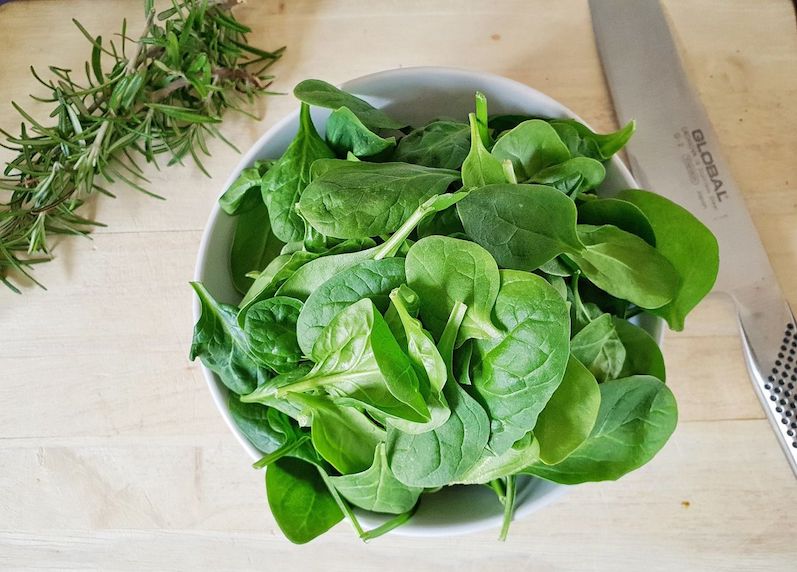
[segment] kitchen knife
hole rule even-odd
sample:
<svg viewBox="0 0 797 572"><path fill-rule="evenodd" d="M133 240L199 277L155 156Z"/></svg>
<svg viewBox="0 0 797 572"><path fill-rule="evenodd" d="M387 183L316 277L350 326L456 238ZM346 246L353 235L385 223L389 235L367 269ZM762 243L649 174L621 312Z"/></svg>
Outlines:
<svg viewBox="0 0 797 572"><path fill-rule="evenodd" d="M781 290L740 191L732 178L704 109L684 72L664 14L658 0L589 0L598 49L618 117L624 123L631 119L637 119L637 131L627 146L632 172L641 185L669 198L688 209L713 231L718 240L720 249L720 270L715 289L729 294L736 304L745 358L753 384L793 471L797 475L797 347L797 324Z"/></svg>

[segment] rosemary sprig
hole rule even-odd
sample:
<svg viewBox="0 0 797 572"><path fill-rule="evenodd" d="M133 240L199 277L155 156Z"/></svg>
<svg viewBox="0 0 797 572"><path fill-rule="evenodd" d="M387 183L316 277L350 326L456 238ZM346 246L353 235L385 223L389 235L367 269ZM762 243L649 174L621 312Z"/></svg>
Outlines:
<svg viewBox="0 0 797 572"><path fill-rule="evenodd" d="M265 94L273 76L264 73L281 55L284 49L264 51L246 44L246 34L251 30L236 20L229 10L237 1L173 0L170 8L156 15L152 0L145 1L146 24L138 40L129 38L125 21L117 39L106 43L101 36L93 37L77 20L73 22L92 45L91 57L84 67L85 80L76 80L74 71L50 65L51 78L45 80L31 67L34 78L46 88L50 95L33 99L53 104L52 125L43 125L16 103L11 102L22 118L19 136L0 130L6 140L2 145L16 154L6 165L0 184L0 280L13 291L20 292L11 277L23 275L40 286L30 271L32 265L51 259L49 237L55 234L85 235L101 223L80 216L77 211L96 192L113 196L103 184L119 182L157 197L145 188L147 182L136 157L156 164L156 155L167 153L169 166L190 156L207 175L198 155L208 153L206 138L217 137L234 147L216 128L227 108L246 113L241 105L251 103L254 96Z"/></svg>

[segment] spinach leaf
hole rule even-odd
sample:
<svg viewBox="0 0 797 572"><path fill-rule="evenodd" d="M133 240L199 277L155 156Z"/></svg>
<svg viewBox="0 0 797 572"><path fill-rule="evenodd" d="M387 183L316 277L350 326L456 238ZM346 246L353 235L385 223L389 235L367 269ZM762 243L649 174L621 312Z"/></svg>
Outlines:
<svg viewBox="0 0 797 572"><path fill-rule="evenodd" d="M489 419L483 408L458 385L455 380L449 379L444 388L444 395L452 412L445 423L431 431L419 434L409 434L388 425L386 446L389 465L398 480L408 486L421 487L433 487L444 486L457 481L468 471L479 458L489 438Z"/></svg>
<svg viewBox="0 0 797 572"><path fill-rule="evenodd" d="M464 236L464 229L458 213L456 207L453 206L430 216L421 221L417 228L417 232L418 238L434 235L452 236L456 235L460 236Z"/></svg>
<svg viewBox="0 0 797 572"><path fill-rule="evenodd" d="M377 260L395 256L402 246L409 235L426 216L449 208L468 195L464 192L454 193L434 196L426 201L404 221L400 228L383 243L372 248L354 253L324 257L309 263L297 271L280 289L277 293L300 299L305 299L325 282L337 273L363 260Z"/></svg>
<svg viewBox="0 0 797 572"><path fill-rule="evenodd" d="M296 136L280 159L278 159L262 179L261 186L262 198L268 209L273 234L283 242L289 242L303 239L305 233L304 222L295 210L295 205L310 180L310 167L316 159L333 158L334 154L317 133L311 119L309 107L304 103L301 108L299 130Z"/></svg>
<svg viewBox="0 0 797 572"><path fill-rule="evenodd" d="M581 193L597 188L605 178L605 167L598 161L585 157L575 157L542 169L530 178L530 182L553 187L572 197L576 197Z"/></svg>
<svg viewBox="0 0 797 572"><path fill-rule="evenodd" d="M381 111L365 101L338 88L324 81L315 79L309 79L301 82L294 87L294 96L305 104L313 105L334 110L345 106L358 117L362 123L370 129L401 129L405 125L394 120Z"/></svg>
<svg viewBox="0 0 797 572"><path fill-rule="evenodd" d="M498 455L507 450L519 439L534 428L539 414L562 380L569 356L569 317L566 302L543 278L526 272L501 270L501 287L495 302L494 314L503 332L494 346L481 350L481 359L474 372L472 383L478 397L485 406L491 418L490 449Z"/></svg>
<svg viewBox="0 0 797 572"><path fill-rule="evenodd" d="M401 163L386 163L350 162L326 171L314 179L301 196L299 207L302 214L315 229L325 235L341 238L356 238L371 237L393 232L423 203L431 197L443 193L459 176L458 172Z"/></svg>
<svg viewBox="0 0 797 572"><path fill-rule="evenodd" d="M275 520L282 531L290 541L299 544L306 543L327 531L343 519L343 513L327 487L318 469L310 463L291 457L284 457L269 466L265 478L268 503Z"/></svg>
<svg viewBox="0 0 797 572"><path fill-rule="evenodd" d="M596 225L596 226L608 224L640 237L652 246L656 246L656 237L650 222L642 210L631 202L615 198L600 198L586 201L578 206L578 223L583 224Z"/></svg>
<svg viewBox="0 0 797 572"><path fill-rule="evenodd" d="M369 468L362 472L354 474L331 477L329 480L341 495L354 505L366 510L382 513L399 514L408 511L414 507L423 491L422 487L409 487L397 480L390 469L386 456L384 444L378 444L373 462Z"/></svg>
<svg viewBox="0 0 797 572"><path fill-rule="evenodd" d="M476 188L492 184L506 183L507 181L501 161L490 154L479 134L479 126L475 114L471 113L469 117L470 129L470 150L462 165L462 179L464 188Z"/></svg>
<svg viewBox="0 0 797 572"><path fill-rule="evenodd" d="M530 431L503 453L497 455L491 452L489 448L485 449L475 464L457 479L456 484L485 484L514 474L537 461L540 455L540 443Z"/></svg>
<svg viewBox="0 0 797 572"><path fill-rule="evenodd" d="M653 247L640 238L610 225L597 226L578 225L578 237L587 247L579 253L568 253L588 279L601 289L615 297L626 300L642 308L651 309L662 307L673 299L677 291L680 279L677 272L670 262Z"/></svg>
<svg viewBox="0 0 797 572"><path fill-rule="evenodd" d="M367 469L372 463L377 445L385 440L385 432L374 424L365 414L353 407L337 405L325 396L295 393L290 395L289 399L300 406L303 414L310 418L311 437L313 446L319 454L342 474L357 473Z"/></svg>
<svg viewBox="0 0 797 572"><path fill-rule="evenodd" d="M574 336L571 341L571 349L573 356L583 364L600 383L619 377L626 359L626 350L615 328L615 324L610 314L603 314L589 323Z"/></svg>
<svg viewBox="0 0 797 572"><path fill-rule="evenodd" d="M541 463L536 463L525 469L527 473L562 484L574 484L591 481L615 480L627 473L647 463L664 445L674 430L677 422L677 409L674 396L663 382L650 376L634 376L600 384L601 402L597 420L589 437L562 462L548 466Z"/></svg>
<svg viewBox="0 0 797 572"><path fill-rule="evenodd" d="M665 365L661 350L656 342L647 331L617 316L612 317L616 332L625 349L625 359L618 377L629 377L635 375L649 375L661 380L666 381Z"/></svg>
<svg viewBox="0 0 797 572"><path fill-rule="evenodd" d="M224 385L237 394L247 394L255 389L260 374L257 366L250 355L247 338L236 322L237 309L233 306L217 302L200 282L192 282L191 284L201 304L201 314L195 326L189 357L192 361L198 357L206 367L218 375Z"/></svg>
<svg viewBox="0 0 797 572"><path fill-rule="evenodd" d="M492 155L500 161L509 160L512 164L518 181L526 181L546 167L566 161L570 158L570 152L552 127L544 120L532 119L521 123L500 137L493 146Z"/></svg>
<svg viewBox="0 0 797 572"><path fill-rule="evenodd" d="M258 204L251 209L241 213L237 218L230 255L230 270L234 287L241 293L246 293L255 281L246 275L251 271L258 271L262 269L272 260L278 256L283 243L275 238L271 231L267 209L258 196L257 200Z"/></svg>
<svg viewBox="0 0 797 572"><path fill-rule="evenodd" d="M468 237L485 248L502 268L533 270L562 253L576 253L584 249L576 232L576 207L570 199L559 191L550 187L535 185L488 185L474 191L456 206Z"/></svg>
<svg viewBox="0 0 797 572"><path fill-rule="evenodd" d="M447 367L431 336L423 327L420 321L414 316L419 306L419 298L407 285L402 285L390 292L391 308L399 322L401 330L401 339L399 343L408 355L419 379L420 392L428 406L431 419L425 423L415 423L400 419L392 419L388 421L391 425L407 433L420 433L429 431L443 424L451 414L442 391L447 379ZM391 330L395 332L397 328L391 325Z"/></svg>
<svg viewBox="0 0 797 572"><path fill-rule="evenodd" d="M326 139L331 148L340 154L352 153L357 157L369 157L381 154L395 147L397 142L394 137L383 138L366 127L354 113L346 107L341 107L330 114L326 124Z"/></svg>
<svg viewBox="0 0 797 572"><path fill-rule="evenodd" d="M635 130L635 122L631 121L618 131L606 134L597 134L578 121L570 119L559 119L550 121L550 125L554 128L569 149L573 156L585 156L601 161L607 160L625 146L632 136Z"/></svg>
<svg viewBox="0 0 797 572"><path fill-rule="evenodd" d="M321 257L329 257L349 253L357 253L368 249L374 246L375 242L370 239L350 239L337 245L324 252L309 252L302 250L296 251L289 255L282 255L276 259L256 278L254 283L240 303L239 321L241 323L249 306L258 301L272 296L279 290L281 294L283 284L288 281L305 265ZM300 300L299 296L291 295L291 296Z"/></svg>
<svg viewBox="0 0 797 572"><path fill-rule="evenodd" d="M416 129L400 140L396 149L393 160L436 168L451 169L460 169L468 153L470 145L470 128L466 123L444 120L437 120L429 123L420 129Z"/></svg>
<svg viewBox="0 0 797 572"><path fill-rule="evenodd" d="M467 241L441 236L430 236L420 240L411 247L407 255L405 268L408 286L420 296L420 317L434 338L439 340L452 309L458 303L465 303L467 309L460 333L460 341L473 337L489 338L499 334L491 320L491 312L500 284L500 279L497 265L489 253L478 245Z"/></svg>
<svg viewBox="0 0 797 572"><path fill-rule="evenodd" d="M243 211L251 209L257 203L262 202L260 195L260 186L262 178L275 162L272 160L255 161L254 166L244 169L230 186L222 195L219 200L220 207L229 215L233 215L238 214Z"/></svg>
<svg viewBox="0 0 797 572"><path fill-rule="evenodd" d="M238 396L230 394L228 398L228 405L231 416L235 424L252 444L255 448L264 453L270 453L276 450L295 436L299 429L291 426L290 420L286 415L275 409L259 404L241 402Z"/></svg>
<svg viewBox="0 0 797 572"><path fill-rule="evenodd" d="M595 425L600 405L600 390L596 379L580 361L571 355L562 381L539 415L534 431L539 443L539 457L542 462L549 465L561 462L587 439Z"/></svg>
<svg viewBox="0 0 797 572"><path fill-rule="evenodd" d="M305 355L310 355L313 345L323 329L342 309L364 298L371 299L383 312L389 304L388 296L392 290L405 282L404 259L398 258L389 258L380 260L365 260L335 275L309 296L296 323L295 334L298 338L298 343Z"/></svg>
<svg viewBox="0 0 797 572"><path fill-rule="evenodd" d="M297 300L282 296L278 296L255 303L249 308L245 317L244 329L249 341L249 350L251 354L259 363L268 367L279 373L286 373L294 369L303 356L297 338L297 321L302 310L302 303Z"/></svg>
<svg viewBox="0 0 797 572"><path fill-rule="evenodd" d="M309 424L309 419L307 415L303 414L301 406L294 402L277 396L278 389L282 387L296 382L308 374L311 369L311 365L303 361L289 372L277 375L266 382L258 384L257 388L249 394L241 395L240 399L242 403L252 403L264 405L279 411L297 421L300 425L305 426Z"/></svg>
<svg viewBox="0 0 797 572"><path fill-rule="evenodd" d="M632 203L642 210L655 232L657 250L670 262L681 277L681 281L673 300L652 312L666 320L671 328L678 331L683 329L685 317L712 288L716 279L719 266L719 251L717 241L709 229L685 209L663 197L650 192L639 190L628 190L620 192L619 198Z"/></svg>
<svg viewBox="0 0 797 572"><path fill-rule="evenodd" d="M322 389L334 397L340 398L341 403L351 401L389 416L400 417L411 421L424 422L430 419L429 411L419 391L419 382L409 359L401 350L380 313L369 299L363 299L345 308L337 314L323 330L313 346L311 356L315 364L312 370L301 380L277 389L277 397L283 397L292 392L304 392Z"/></svg>

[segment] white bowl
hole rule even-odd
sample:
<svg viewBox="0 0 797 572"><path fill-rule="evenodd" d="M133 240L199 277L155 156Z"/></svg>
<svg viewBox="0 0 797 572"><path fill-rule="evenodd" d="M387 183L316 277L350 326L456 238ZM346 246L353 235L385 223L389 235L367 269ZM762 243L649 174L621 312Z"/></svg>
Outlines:
<svg viewBox="0 0 797 572"><path fill-rule="evenodd" d="M417 67L384 71L354 79L343 84L341 88L359 96L403 122L416 126L438 117L456 118L464 121L474 105L473 97L476 90L486 93L490 114L513 113L582 120L573 112L551 98L523 84L493 74L438 67ZM500 526L503 511L493 492L484 487L451 487L424 498L419 510L407 524L396 529L393 534L409 536L443 536L463 534ZM234 288L231 280L228 258L233 236L234 219L223 212L215 203L200 244L195 279L204 283L210 293L222 302L237 303L241 297ZM243 170L259 159L280 157L298 130L298 101L297 110L281 120L258 140L244 156L232 172L223 189L227 188ZM515 513L517 520L554 501L566 491L567 487L528 477L519 484ZM253 461L263 456L246 438L233 422L227 406L227 390L211 371L202 366L214 402L230 429ZM623 163L616 156L606 165L607 174L600 193L607 194L626 188L638 188L637 183ZM661 321L646 315L641 323L660 343L662 332ZM321 134L330 111L313 107L311 116ZM365 526L373 526L383 521L382 515L358 512ZM199 302L194 300L194 318L198 319L200 312Z"/></svg>

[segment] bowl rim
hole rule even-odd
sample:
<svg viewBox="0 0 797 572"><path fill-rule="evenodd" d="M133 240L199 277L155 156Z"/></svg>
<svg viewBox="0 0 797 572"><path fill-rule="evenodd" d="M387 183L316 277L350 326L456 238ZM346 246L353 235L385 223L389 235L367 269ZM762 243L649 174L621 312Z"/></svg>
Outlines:
<svg viewBox="0 0 797 572"><path fill-rule="evenodd" d="M558 109L569 118L577 120L591 129L590 125L568 107L539 90L518 81L493 73L446 66L410 66L378 71L348 80L337 86L342 89L357 94L357 89L382 80L408 74L433 75L438 82L443 78L469 79L490 82L497 90L509 90L526 96L530 99ZM296 108L275 123L260 136L242 156L222 186L209 215L199 245L193 280L201 282L204 278L209 244L214 234L222 212L218 199L231 185L243 170L252 164L265 144L286 126L298 121L299 111L298 103ZM434 537L451 536L486 530L501 525L501 515L492 515L476 521L442 525L426 525L409 523L390 532L396 535L412 537ZM212 372L200 361L200 366L214 404L228 428L252 460L257 461L263 455L248 440L232 419L227 401L227 391ZM570 489L567 485L554 485L541 496L523 499L515 508L513 520L522 518L558 499ZM622 160L615 154L609 161L622 179L638 188L638 183ZM661 320L657 318L652 326L654 338L660 346L663 331ZM193 317L195 321L199 319L201 308L198 298L193 296L192 303ZM368 520L364 515L374 514L357 509L358 517Z"/></svg>

